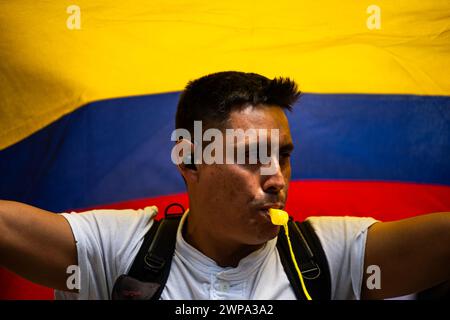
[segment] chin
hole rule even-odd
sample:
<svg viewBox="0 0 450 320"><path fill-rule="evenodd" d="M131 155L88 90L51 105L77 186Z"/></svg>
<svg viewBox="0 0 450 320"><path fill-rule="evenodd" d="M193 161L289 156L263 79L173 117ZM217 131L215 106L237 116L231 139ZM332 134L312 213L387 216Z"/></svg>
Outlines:
<svg viewBox="0 0 450 320"><path fill-rule="evenodd" d="M260 245L265 243L273 239L278 235L280 228L280 226L271 225L269 229L261 230L261 231L258 236L258 238L253 241L252 245Z"/></svg>
<svg viewBox="0 0 450 320"><path fill-rule="evenodd" d="M268 237L267 241L271 240L278 236L280 230L280 226L273 226L272 231L273 229L272 233L269 234Z"/></svg>

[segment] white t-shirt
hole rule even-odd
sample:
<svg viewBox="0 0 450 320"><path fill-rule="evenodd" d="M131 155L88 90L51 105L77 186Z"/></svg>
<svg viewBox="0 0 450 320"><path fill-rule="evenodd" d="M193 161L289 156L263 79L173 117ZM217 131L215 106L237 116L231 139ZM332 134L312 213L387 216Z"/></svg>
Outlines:
<svg viewBox="0 0 450 320"><path fill-rule="evenodd" d="M269 241L261 248L241 260L236 268L219 266L211 259L184 241L181 231L186 214L182 219L177 233L176 246L169 277L165 287L161 295L161 299L256 299L296 299L280 260L276 244L276 238ZM138 210L96 210L80 213L62 213L71 226L76 241L80 274L80 292L76 294L55 290L55 299L110 299L112 289L116 279L122 274L127 274L142 243L145 235L151 226L157 211L156 206ZM312 217L308 219L316 232L322 245L330 267L332 290L332 299L360 299L363 265L367 228L377 221L371 218L347 217Z"/></svg>

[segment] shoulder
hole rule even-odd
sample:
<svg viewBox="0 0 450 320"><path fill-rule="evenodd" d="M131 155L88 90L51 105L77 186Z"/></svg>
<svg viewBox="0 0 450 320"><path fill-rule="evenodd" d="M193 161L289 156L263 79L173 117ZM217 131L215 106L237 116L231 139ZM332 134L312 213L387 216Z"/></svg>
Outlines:
<svg viewBox="0 0 450 320"><path fill-rule="evenodd" d="M81 212L59 213L68 220L71 225L77 225L88 228L90 227L101 226L109 229L138 228L147 226L157 214L158 210L156 206L149 206L142 209L124 209L120 210L110 209L100 209Z"/></svg>
<svg viewBox="0 0 450 320"><path fill-rule="evenodd" d="M152 206L141 209L111 210L101 209L75 213L60 213L69 223L76 241L78 262L81 272L80 287L79 299L110 299L109 289L114 285L115 280L118 276L127 272L143 241L145 235L151 227L158 210L156 206ZM59 295L58 298L71 298L67 295Z"/></svg>
<svg viewBox="0 0 450 320"><path fill-rule="evenodd" d="M118 250L125 246L128 247L135 241L140 241L151 227L158 210L156 206L150 206L142 209L136 209L114 210L106 209L94 210L77 213L73 212L69 213L60 213L69 223L78 246L82 246L94 252L108 248L112 250Z"/></svg>
<svg viewBox="0 0 450 320"><path fill-rule="evenodd" d="M368 217L334 216L325 216L323 217L311 217L306 219L311 225L318 237L325 253L329 265L332 285L332 299L359 299L362 277L362 272L367 232L367 230L370 226L378 221L374 218Z"/></svg>
<svg viewBox="0 0 450 320"><path fill-rule="evenodd" d="M355 250L364 252L367 230L370 226L378 221L376 219L369 217L333 216L324 216L322 217L311 217L306 219L311 225L317 235L326 254L328 259L340 260L345 259L345 255L351 254Z"/></svg>
<svg viewBox="0 0 450 320"><path fill-rule="evenodd" d="M377 220L371 217L364 217L342 216L314 216L306 219L312 226L316 233L322 237L327 238L339 236L341 237L343 236L347 237L356 235L360 232L365 230L374 223L378 222Z"/></svg>

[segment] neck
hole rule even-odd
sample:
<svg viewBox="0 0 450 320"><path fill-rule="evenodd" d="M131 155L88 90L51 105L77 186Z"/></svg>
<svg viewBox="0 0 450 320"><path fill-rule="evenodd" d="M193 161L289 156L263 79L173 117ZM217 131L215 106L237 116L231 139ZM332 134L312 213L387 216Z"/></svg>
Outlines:
<svg viewBox="0 0 450 320"><path fill-rule="evenodd" d="M233 241L227 238L223 238L215 232L214 228L207 226L203 223L198 223L194 215L188 214L185 220L182 233L185 241L208 257L212 259L221 267L238 267L239 261L254 251L262 247L264 245L247 245Z"/></svg>

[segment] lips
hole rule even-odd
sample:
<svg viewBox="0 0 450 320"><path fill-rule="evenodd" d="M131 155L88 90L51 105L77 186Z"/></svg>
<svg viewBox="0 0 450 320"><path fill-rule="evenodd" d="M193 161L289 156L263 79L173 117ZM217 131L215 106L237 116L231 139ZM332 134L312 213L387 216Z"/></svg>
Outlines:
<svg viewBox="0 0 450 320"><path fill-rule="evenodd" d="M277 203L279 202L275 203L270 203L266 204L259 208L259 212L267 219L270 221L271 221L269 213L269 209L272 208L279 209L283 209L284 207L285 206L281 203Z"/></svg>
<svg viewBox="0 0 450 320"><path fill-rule="evenodd" d="M275 203L272 203L266 204L260 208L262 209L260 210L267 210L267 211L271 208L278 209L282 209L284 208L284 204L279 202Z"/></svg>

